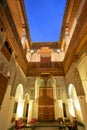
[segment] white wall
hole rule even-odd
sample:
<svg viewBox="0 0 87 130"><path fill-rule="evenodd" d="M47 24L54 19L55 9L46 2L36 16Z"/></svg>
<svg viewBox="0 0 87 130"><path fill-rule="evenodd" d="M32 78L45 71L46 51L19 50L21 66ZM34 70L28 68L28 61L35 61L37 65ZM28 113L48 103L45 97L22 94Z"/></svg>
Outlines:
<svg viewBox="0 0 87 130"><path fill-rule="evenodd" d="M58 118L63 118L63 111L62 100L57 100L54 102L55 106L55 120L58 120Z"/></svg>
<svg viewBox="0 0 87 130"><path fill-rule="evenodd" d="M21 67L16 65L18 64L15 62L15 57L13 54L9 63L8 63L10 68L11 74L9 78L8 79L8 83L6 92L4 96L0 111L0 130L7 130L10 126L11 124L10 123L13 116L13 112L14 104L15 100L14 102L14 97L12 97L15 93L16 88L19 83L22 83L25 89L24 91L26 91L26 81L27 81L25 76L23 72L20 68ZM15 74L16 72L16 76ZM4 58L3 59L4 61Z"/></svg>
<svg viewBox="0 0 87 130"><path fill-rule="evenodd" d="M30 62L40 62L40 59L41 55L36 52L30 53L29 51L26 55L27 61ZM61 52L52 52L51 55L51 60L52 62L63 61L64 57L64 51L59 51Z"/></svg>
<svg viewBox="0 0 87 130"><path fill-rule="evenodd" d="M10 127L9 126L13 113L13 112L14 98L10 97L11 87L12 86L9 86L8 85L7 90L4 97L1 107L0 114L0 130L8 130L6 129Z"/></svg>

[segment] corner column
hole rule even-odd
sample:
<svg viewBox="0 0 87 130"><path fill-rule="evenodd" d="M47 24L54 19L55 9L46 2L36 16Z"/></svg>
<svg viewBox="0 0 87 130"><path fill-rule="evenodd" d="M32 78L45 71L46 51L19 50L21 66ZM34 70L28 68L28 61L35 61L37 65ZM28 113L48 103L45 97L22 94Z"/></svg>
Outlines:
<svg viewBox="0 0 87 130"><path fill-rule="evenodd" d="M23 49L25 49L25 47L27 36L25 32L22 34L21 44L22 42Z"/></svg>
<svg viewBox="0 0 87 130"><path fill-rule="evenodd" d="M87 130L87 105L85 96L78 96L79 101L80 105L83 118L83 121L85 125L86 130Z"/></svg>

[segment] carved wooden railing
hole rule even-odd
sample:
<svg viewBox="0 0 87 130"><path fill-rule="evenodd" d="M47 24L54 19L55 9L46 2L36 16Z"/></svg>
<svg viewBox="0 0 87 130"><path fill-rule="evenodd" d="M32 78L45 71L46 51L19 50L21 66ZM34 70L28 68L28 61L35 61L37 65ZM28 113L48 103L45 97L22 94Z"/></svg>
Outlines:
<svg viewBox="0 0 87 130"><path fill-rule="evenodd" d="M30 76L35 76L33 75L37 76L35 75L41 75L43 73L49 73L53 75L64 75L63 66L62 62L30 62L28 65L28 67L27 74L25 75Z"/></svg>

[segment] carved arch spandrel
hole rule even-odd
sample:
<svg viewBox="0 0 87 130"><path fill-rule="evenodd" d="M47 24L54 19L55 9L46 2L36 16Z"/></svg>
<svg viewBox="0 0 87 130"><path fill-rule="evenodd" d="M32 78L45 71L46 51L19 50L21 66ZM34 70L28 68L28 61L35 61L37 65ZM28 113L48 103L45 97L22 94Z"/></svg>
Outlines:
<svg viewBox="0 0 87 130"><path fill-rule="evenodd" d="M65 77L66 81L67 89L68 91L69 84L73 84L76 90L77 94L77 96L84 95L85 95L83 87L80 76L77 66L77 63L75 62L73 62L68 72Z"/></svg>

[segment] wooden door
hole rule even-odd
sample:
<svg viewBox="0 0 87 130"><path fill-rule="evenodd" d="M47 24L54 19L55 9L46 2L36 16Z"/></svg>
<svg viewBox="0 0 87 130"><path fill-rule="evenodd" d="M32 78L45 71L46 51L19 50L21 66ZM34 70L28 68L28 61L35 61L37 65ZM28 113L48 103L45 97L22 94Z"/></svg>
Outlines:
<svg viewBox="0 0 87 130"><path fill-rule="evenodd" d="M39 93L39 101L38 116L38 120L41 121L53 121L54 119L54 105L53 92L53 88L40 88Z"/></svg>
<svg viewBox="0 0 87 130"><path fill-rule="evenodd" d="M47 57L42 57L41 55L41 60L39 61L44 62L51 62L51 56Z"/></svg>

